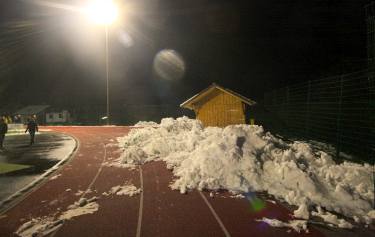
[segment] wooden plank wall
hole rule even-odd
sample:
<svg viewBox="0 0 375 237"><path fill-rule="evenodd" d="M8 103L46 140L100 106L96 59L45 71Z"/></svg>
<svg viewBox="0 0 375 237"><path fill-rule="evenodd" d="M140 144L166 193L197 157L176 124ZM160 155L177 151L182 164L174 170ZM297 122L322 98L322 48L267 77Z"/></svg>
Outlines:
<svg viewBox="0 0 375 237"><path fill-rule="evenodd" d="M243 108L243 104L241 100L227 93L221 92L201 106L197 114L197 118L202 121L205 126L213 126L224 127L228 125L235 124L245 124L245 116Z"/></svg>

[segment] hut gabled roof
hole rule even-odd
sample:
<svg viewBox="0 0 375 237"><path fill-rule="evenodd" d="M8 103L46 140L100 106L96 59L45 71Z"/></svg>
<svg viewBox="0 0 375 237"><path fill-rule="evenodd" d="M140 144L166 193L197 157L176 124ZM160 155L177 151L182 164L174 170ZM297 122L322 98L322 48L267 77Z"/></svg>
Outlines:
<svg viewBox="0 0 375 237"><path fill-rule="evenodd" d="M195 109L195 104L200 101L207 97L216 91L220 91L231 95L237 98L242 101L242 102L251 106L256 104L256 102L237 93L233 91L226 88L224 88L214 83L212 85L190 98L181 104L180 107L187 108L193 110Z"/></svg>

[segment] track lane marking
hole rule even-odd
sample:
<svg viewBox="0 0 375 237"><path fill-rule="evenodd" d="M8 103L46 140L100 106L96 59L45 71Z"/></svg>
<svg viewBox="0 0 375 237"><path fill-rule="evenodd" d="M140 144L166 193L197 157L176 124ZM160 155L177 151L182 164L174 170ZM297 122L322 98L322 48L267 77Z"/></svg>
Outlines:
<svg viewBox="0 0 375 237"><path fill-rule="evenodd" d="M204 195L201 191L198 191L200 195L205 202L209 208L211 212L220 226L226 237L231 237L230 233L228 231L224 225L220 218L212 206Z"/></svg>
<svg viewBox="0 0 375 237"><path fill-rule="evenodd" d="M92 181L89 185L85 192L83 194L80 198L84 198L89 191L92 187L96 181L100 174L102 170L104 165L102 164L104 164L106 160L107 154L106 144L103 143L104 150L104 154L103 159L99 168L95 176Z"/></svg>
<svg viewBox="0 0 375 237"><path fill-rule="evenodd" d="M143 185L143 180L142 169L141 165L139 166L140 178L141 190L140 203L138 217L137 229L136 233L136 237L140 237L141 235L142 216L143 214L143 192L144 194Z"/></svg>
<svg viewBox="0 0 375 237"><path fill-rule="evenodd" d="M103 159L99 168L96 174L91 182L85 191L80 197L80 199L85 197L86 195L92 187L96 181L103 168L104 165L103 165L106 160L107 154L106 144L102 143L102 144L104 148L104 154ZM54 231L50 234L50 237L54 237L59 231L63 226L63 224L62 223L60 227L59 227Z"/></svg>

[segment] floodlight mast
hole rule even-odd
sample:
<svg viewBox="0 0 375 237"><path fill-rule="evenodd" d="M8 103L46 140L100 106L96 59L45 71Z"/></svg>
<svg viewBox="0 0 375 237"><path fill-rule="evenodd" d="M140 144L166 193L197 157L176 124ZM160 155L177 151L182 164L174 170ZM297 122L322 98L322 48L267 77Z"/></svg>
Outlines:
<svg viewBox="0 0 375 237"><path fill-rule="evenodd" d="M96 24L104 26L105 34L105 58L106 68L105 66L106 74L106 109L107 125L111 124L110 123L110 112L109 89L109 81L110 77L109 68L109 29L110 25L114 23L118 16L118 7L114 4L112 0L92 0L86 8L86 13L90 20Z"/></svg>

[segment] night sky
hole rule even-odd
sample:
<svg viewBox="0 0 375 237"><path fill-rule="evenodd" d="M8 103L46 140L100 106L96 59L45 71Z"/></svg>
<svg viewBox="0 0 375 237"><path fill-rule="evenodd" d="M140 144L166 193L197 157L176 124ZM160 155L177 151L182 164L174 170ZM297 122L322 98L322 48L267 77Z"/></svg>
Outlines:
<svg viewBox="0 0 375 237"><path fill-rule="evenodd" d="M110 92L112 104L179 104L214 82L261 102L264 92L294 83L366 68L366 29L364 11L365 0L312 0L308 1L294 0L233 0L229 1L207 0L125 0L117 2L122 8L120 21L109 29ZM18 0L0 0L0 108L43 103L58 106L105 105L105 36L103 27L93 25L84 20L78 13L40 4L46 1ZM165 78L155 71L155 56L166 49L174 50L184 61L185 69L183 76L175 76L173 60L164 65L171 77ZM76 5L83 1L48 1Z"/></svg>

